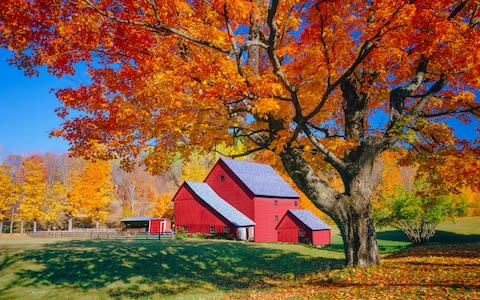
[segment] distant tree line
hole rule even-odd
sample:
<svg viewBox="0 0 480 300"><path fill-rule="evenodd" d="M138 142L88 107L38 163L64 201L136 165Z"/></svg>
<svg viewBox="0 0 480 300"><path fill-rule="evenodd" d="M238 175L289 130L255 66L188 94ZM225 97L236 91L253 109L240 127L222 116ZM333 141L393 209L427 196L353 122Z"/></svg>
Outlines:
<svg viewBox="0 0 480 300"><path fill-rule="evenodd" d="M47 154L28 156L9 155L0 165L0 232L18 232L61 229L70 231L77 227L84 227L117 226L121 217L136 215L153 215L171 217L172 210L171 197L181 179L181 170L176 171L174 165L171 171L161 175L153 176L139 166L133 167L130 173L121 169L117 161L90 161L65 155Z"/></svg>
<svg viewBox="0 0 480 300"><path fill-rule="evenodd" d="M132 166L128 172L121 167L118 161L92 161L55 154L32 155L27 157L14 155L6 157L0 165L0 232L18 232L55 229L72 230L79 227L98 228L102 226L118 226L120 218L128 216L151 215L173 218L173 205L171 201L173 195L184 180L202 181L221 155L231 155L242 150L242 144L235 148L219 146L211 154L195 150L184 160L180 155L171 159L170 169L159 175L153 175L139 165ZM438 223L448 218L463 215L480 215L480 194L473 184L461 185L449 176L448 162L431 164L427 161L409 161L403 150L384 152L374 165L376 176L373 180L378 187L375 191L372 201L375 222L381 226L390 226L400 229L415 243L425 243L434 233ZM250 158L273 165L286 180L293 184L273 156L257 155ZM331 222L309 199L300 192L300 206L309 210ZM326 168L325 176L341 193L343 188L341 180Z"/></svg>

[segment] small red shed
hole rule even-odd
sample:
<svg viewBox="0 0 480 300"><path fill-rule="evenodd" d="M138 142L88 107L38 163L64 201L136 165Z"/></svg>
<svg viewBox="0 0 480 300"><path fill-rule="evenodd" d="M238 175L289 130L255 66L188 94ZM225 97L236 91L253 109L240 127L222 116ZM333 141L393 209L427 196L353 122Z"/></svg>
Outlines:
<svg viewBox="0 0 480 300"><path fill-rule="evenodd" d="M278 241L294 243L301 242L310 243L314 245L327 245L331 244L331 231L329 226L308 210L288 210L288 211L276 227L278 235Z"/></svg>
<svg viewBox="0 0 480 300"><path fill-rule="evenodd" d="M137 216L133 217L128 217L121 220L125 227L127 231L134 232L147 232L151 234L155 234L169 232L171 231L171 223L169 219L149 216Z"/></svg>

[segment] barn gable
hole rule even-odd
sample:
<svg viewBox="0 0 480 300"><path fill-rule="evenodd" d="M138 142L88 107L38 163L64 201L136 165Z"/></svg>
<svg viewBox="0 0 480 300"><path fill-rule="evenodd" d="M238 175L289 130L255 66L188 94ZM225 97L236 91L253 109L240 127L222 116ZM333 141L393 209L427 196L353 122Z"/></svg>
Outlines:
<svg viewBox="0 0 480 300"><path fill-rule="evenodd" d="M225 158L221 158L220 161L228 167L232 172L246 187L253 195L267 197L290 198L299 198L299 196L293 188L269 165L251 162L247 161L235 160Z"/></svg>
<svg viewBox="0 0 480 300"><path fill-rule="evenodd" d="M223 217L229 222L236 227L244 227L253 226L256 224L252 220L243 214L219 196L207 183L189 182L185 182L185 183L193 193L215 211Z"/></svg>

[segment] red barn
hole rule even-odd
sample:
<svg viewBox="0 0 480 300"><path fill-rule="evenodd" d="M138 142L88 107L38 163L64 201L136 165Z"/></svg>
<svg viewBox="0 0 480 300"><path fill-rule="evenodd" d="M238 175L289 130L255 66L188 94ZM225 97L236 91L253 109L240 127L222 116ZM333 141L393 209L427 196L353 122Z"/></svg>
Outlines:
<svg viewBox="0 0 480 300"><path fill-rule="evenodd" d="M241 216L249 220L229 228L238 232L238 228L248 228L248 238L258 242L273 242L277 240L276 226L288 210L298 208L299 196L291 186L268 165L244 161L221 158L212 169L202 186L197 183L187 183L183 185L174 197L174 206L175 224L177 228L183 227L190 233L198 232L203 233L218 232L223 231L222 227L228 227L232 225L222 213L213 209L208 200L215 199L216 204L223 202L228 205L233 216ZM207 192L211 195L207 197L200 195L198 188Z"/></svg>
<svg viewBox="0 0 480 300"><path fill-rule="evenodd" d="M275 228L280 220L288 210L298 208L299 197L295 190L269 165L240 160L236 160L221 158L212 169L205 181L222 198L255 222L255 236L254 241L259 242L273 242L277 241L277 233Z"/></svg>
<svg viewBox="0 0 480 300"><path fill-rule="evenodd" d="M310 243L314 245L326 245L331 244L331 231L328 225L327 225L311 212L307 210L289 210L282 219L276 228L278 233L278 241L294 243L303 242Z"/></svg>
<svg viewBox="0 0 480 300"><path fill-rule="evenodd" d="M221 158L212 169L203 183L185 182L173 198L174 206L175 224L177 228L182 228L189 233L230 233L237 238L252 240L259 242L268 242L285 241L284 234L280 235L277 229L280 222L289 211L298 211L299 196L291 186L269 165L245 161ZM326 243L321 237L326 233L317 233L318 228L308 229L308 224L303 226L308 238L316 243ZM290 238L292 242L298 242L298 228L294 238Z"/></svg>

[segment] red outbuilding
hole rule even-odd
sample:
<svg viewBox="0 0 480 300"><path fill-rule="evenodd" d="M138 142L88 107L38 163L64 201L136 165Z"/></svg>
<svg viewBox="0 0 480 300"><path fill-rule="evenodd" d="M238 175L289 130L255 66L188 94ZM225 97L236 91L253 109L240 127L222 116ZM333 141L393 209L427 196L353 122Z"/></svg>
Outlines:
<svg viewBox="0 0 480 300"><path fill-rule="evenodd" d="M150 216L137 216L133 217L128 217L121 220L127 232L147 232L151 234L156 234L160 233L162 234L167 232L171 232L171 223L169 219Z"/></svg>
<svg viewBox="0 0 480 300"><path fill-rule="evenodd" d="M331 231L329 226L308 210L289 210L282 219L276 228L278 233L278 241L285 242L296 243L301 242L310 243L314 245L327 245L331 244Z"/></svg>

